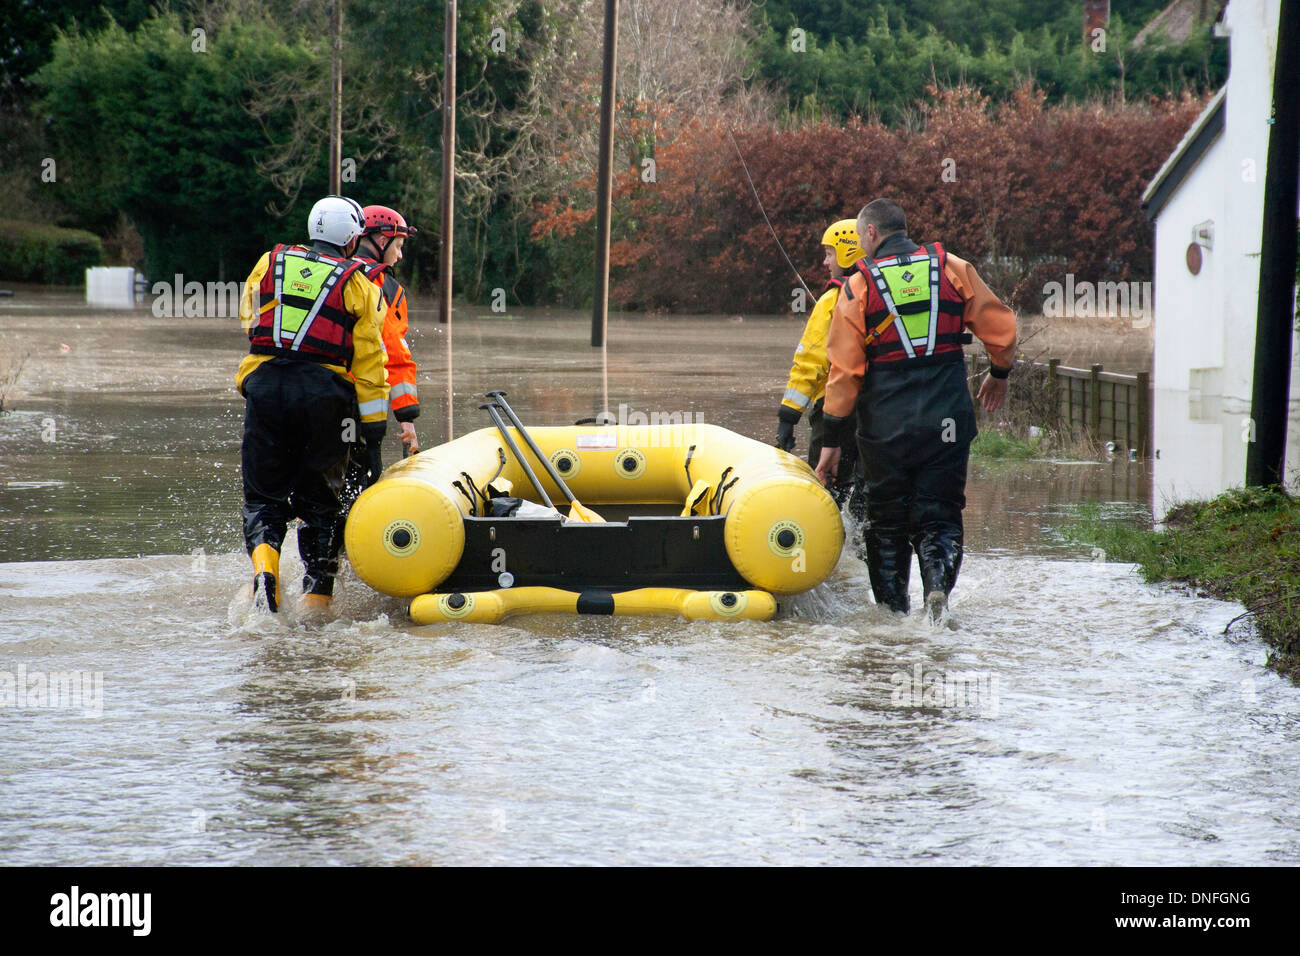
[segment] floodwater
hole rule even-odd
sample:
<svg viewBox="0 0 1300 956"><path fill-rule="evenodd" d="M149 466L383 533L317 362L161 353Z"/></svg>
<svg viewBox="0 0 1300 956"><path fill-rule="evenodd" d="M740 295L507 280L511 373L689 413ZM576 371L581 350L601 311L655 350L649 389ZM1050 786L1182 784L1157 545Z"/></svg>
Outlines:
<svg viewBox="0 0 1300 956"><path fill-rule="evenodd" d="M1150 515L1152 477L1146 463L973 463L966 517L968 556L952 602L959 630L935 631L872 606L863 564L847 549L831 579L765 623L531 616L496 625L411 626L401 601L376 594L345 572L332 622L319 629L250 614L238 521L241 402L230 385L242 348L238 321L89 311L72 295L24 290L0 306L0 367L30 352L0 425L0 864L801 864L827 863L1224 865L1300 863L1300 691L1264 668L1265 647L1239 624L1221 634L1241 608L1142 583L1131 566L1105 563L1051 532L1069 504L1094 500L1110 510ZM602 409L686 413L768 440L800 324L768 317L614 317L605 363L582 314L459 309L454 330L454 394L447 391L445 335L430 312L415 315L411 343L421 367L421 441L433 443L480 427L480 395L500 386L527 422L564 424ZM78 675L54 701L51 674ZM287 546L286 580L301 569Z"/></svg>

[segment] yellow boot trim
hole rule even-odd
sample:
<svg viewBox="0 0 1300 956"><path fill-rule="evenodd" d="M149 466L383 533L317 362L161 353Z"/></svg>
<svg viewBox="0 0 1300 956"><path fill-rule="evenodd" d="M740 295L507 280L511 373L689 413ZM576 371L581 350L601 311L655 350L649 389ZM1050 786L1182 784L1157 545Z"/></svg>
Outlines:
<svg viewBox="0 0 1300 956"><path fill-rule="evenodd" d="M275 590L274 599L278 608L280 601L279 573L278 569L280 553L271 544L263 543L255 547L251 555L255 580L264 572L270 573L275 579Z"/></svg>
<svg viewBox="0 0 1300 956"><path fill-rule="evenodd" d="M303 610L324 610L328 608L331 602L332 598L328 595L309 593L303 594L302 606Z"/></svg>

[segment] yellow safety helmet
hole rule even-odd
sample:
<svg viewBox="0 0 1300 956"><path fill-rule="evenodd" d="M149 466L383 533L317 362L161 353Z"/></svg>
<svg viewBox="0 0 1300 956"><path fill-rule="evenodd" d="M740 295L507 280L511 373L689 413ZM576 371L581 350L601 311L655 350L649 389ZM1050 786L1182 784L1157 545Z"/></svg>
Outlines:
<svg viewBox="0 0 1300 956"><path fill-rule="evenodd" d="M835 249L837 262L840 267L847 269L863 256L856 227L856 219L844 219L831 224L824 233L821 243Z"/></svg>

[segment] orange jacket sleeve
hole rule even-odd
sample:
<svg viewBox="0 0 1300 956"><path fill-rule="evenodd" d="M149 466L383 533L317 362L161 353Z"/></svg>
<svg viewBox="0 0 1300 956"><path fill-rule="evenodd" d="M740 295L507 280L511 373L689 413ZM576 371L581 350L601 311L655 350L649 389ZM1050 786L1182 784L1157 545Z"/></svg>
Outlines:
<svg viewBox="0 0 1300 956"><path fill-rule="evenodd" d="M994 295L970 263L949 253L945 268L946 275L965 302L963 318L964 324L984 345L993 364L1003 368L1010 368L1014 363L1017 334L1017 325L1014 313Z"/></svg>
<svg viewBox="0 0 1300 956"><path fill-rule="evenodd" d="M383 337L387 355L386 367L388 383L390 387L390 404L395 418L400 422L413 421L420 413L416 378L418 370L406 340L408 328L407 307L408 303L405 287L386 271L382 274L382 287L387 311L383 326Z"/></svg>
<svg viewBox="0 0 1300 956"><path fill-rule="evenodd" d="M847 418L853 409L867 369L865 316L866 280L860 273L854 273L845 284L836 304L832 317L827 338L827 357L830 368L825 390L823 410L825 414L840 418Z"/></svg>

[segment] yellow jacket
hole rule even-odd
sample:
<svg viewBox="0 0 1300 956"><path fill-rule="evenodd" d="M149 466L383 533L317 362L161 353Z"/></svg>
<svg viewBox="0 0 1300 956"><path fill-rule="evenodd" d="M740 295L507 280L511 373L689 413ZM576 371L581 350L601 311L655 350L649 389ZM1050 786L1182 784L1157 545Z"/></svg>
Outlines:
<svg viewBox="0 0 1300 956"><path fill-rule="evenodd" d="M364 270L358 270L350 278L343 291L344 303L349 313L358 317L353 330L353 359L350 372L342 366L327 364L323 365L348 380L355 388L360 409L362 423L385 422L387 418L389 391L385 366L386 354L382 338L383 324L387 309L380 288L366 277ZM246 330L255 325L259 307L259 286L270 264L270 252L266 252L259 260L245 282L240 303L240 320ZM236 385L242 393L242 383L252 371L274 356L249 354L243 358L237 374Z"/></svg>
<svg viewBox="0 0 1300 956"><path fill-rule="evenodd" d="M790 420L795 421L824 395L829 372L826 347L830 323L840 292L839 286L830 289L821 295L807 321L801 340L795 351L794 358L782 402L783 407L793 410L795 414Z"/></svg>

